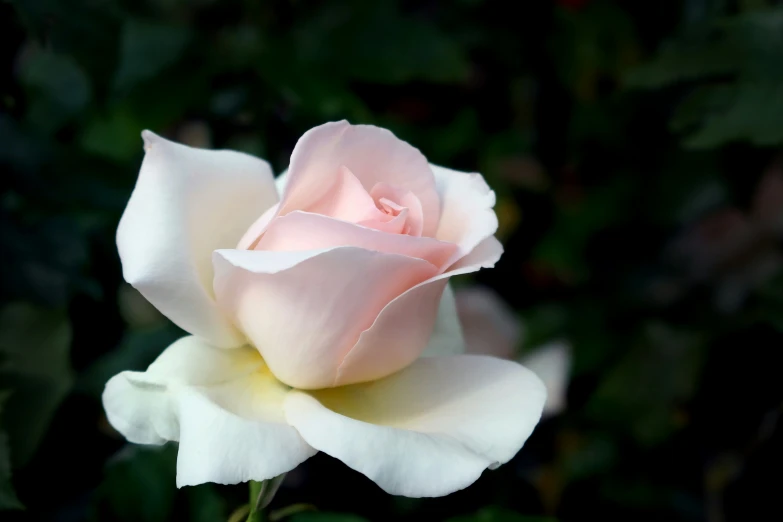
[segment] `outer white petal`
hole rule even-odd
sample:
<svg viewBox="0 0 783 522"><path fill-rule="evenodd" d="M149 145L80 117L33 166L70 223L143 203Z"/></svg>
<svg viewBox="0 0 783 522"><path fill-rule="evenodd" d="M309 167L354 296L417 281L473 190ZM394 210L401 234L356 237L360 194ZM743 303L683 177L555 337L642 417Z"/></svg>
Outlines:
<svg viewBox="0 0 783 522"><path fill-rule="evenodd" d="M289 471L315 453L286 422L282 412L282 404L289 389L272 377L257 351L249 347L227 350L212 347L195 337L186 337L174 343L144 372L123 372L110 379L103 394L103 401L109 422L132 443L161 444L167 441L179 441L177 472L177 486L193 485L209 482L232 484L249 480L264 480Z"/></svg>
<svg viewBox="0 0 783 522"><path fill-rule="evenodd" d="M564 341L554 341L544 345L521 358L519 362L538 376L543 382L547 389L547 399L544 410L545 414L554 415L565 409L568 383L571 364L571 345Z"/></svg>
<svg viewBox="0 0 783 522"><path fill-rule="evenodd" d="M443 293L440 303L434 329L429 344L421 356L426 357L453 355L465 353L466 349L466 344L463 336L463 332L457 312L457 305L455 299L455 294L450 285L447 285Z"/></svg>
<svg viewBox="0 0 783 522"><path fill-rule="evenodd" d="M498 220L493 208L496 201L495 195L481 175L477 173L465 173L434 165L430 165L435 178L437 190L441 199L441 217L435 238L456 244L460 246L453 256L452 263L469 254L480 243L494 234L498 226Z"/></svg>
<svg viewBox="0 0 783 522"><path fill-rule="evenodd" d="M414 497L442 496L466 487L476 480L485 468L493 468L508 461L518 452L540 419L546 393L544 386L532 372L513 362L482 356L460 355L449 357L421 358L405 370L379 381L308 393L295 390L287 396L284 405L286 418L310 445L338 459L367 476L389 493Z"/></svg>
<svg viewBox="0 0 783 522"><path fill-rule="evenodd" d="M143 134L146 153L136 185L119 225L117 239L125 279L135 287L154 305L180 327L219 346L235 346L243 344L242 337L220 313L215 303L212 288L212 251L221 248L233 248L250 225L278 200L271 169L265 161L239 152L196 149L170 142L146 130Z"/></svg>

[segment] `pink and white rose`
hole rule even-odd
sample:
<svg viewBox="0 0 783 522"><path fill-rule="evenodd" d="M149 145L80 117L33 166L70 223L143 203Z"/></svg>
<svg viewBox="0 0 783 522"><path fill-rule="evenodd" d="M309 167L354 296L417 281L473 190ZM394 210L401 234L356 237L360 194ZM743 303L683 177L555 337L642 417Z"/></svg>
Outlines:
<svg viewBox="0 0 783 522"><path fill-rule="evenodd" d="M123 372L108 381L103 399L110 423L131 442L155 444L179 440L178 485L264 480L288 471L318 451L324 451L371 478L387 492L415 497L444 495L471 484L483 471L508 461L520 448L540 418L546 393L538 378L518 364L489 357L465 355L453 297L447 285L450 277L493 266L503 251L496 237L495 196L479 174L468 174L430 165L419 151L381 128L337 122L316 127L303 135L293 151L288 171L275 182L267 162L238 152L193 149L144 132L146 154L135 189L119 225L117 240L125 279L175 323L192 335L175 342L144 372Z"/></svg>

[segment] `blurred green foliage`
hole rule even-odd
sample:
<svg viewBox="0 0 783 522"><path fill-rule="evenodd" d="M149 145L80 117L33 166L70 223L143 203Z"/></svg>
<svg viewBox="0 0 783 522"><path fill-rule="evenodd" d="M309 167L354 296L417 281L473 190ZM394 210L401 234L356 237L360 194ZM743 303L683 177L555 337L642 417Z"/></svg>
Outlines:
<svg viewBox="0 0 783 522"><path fill-rule="evenodd" d="M670 121L671 129L689 134L684 140L684 146L694 148L709 148L736 141L746 141L758 145L777 145L783 141L783 131L779 123L783 117L783 101L780 95L783 84L783 74L779 65L783 59L783 8L749 10L733 17L722 17L691 27L686 26L678 37L668 43L656 59L628 75L628 85L642 88L659 88L681 83L691 83L688 94L682 99Z"/></svg>
<svg viewBox="0 0 783 522"><path fill-rule="evenodd" d="M491 0L426 1L64 0L13 0L0 4L4 66L0 98L0 502L4 520L162 520L223 521L247 500L244 486L175 487L176 449L130 447L109 427L99 403L105 380L122 369L144 369L180 332L123 282L113 235L142 160L140 132L144 127L193 146L238 149L267 158L278 173L286 168L295 140L310 127L339 118L387 127L422 150L433 163L482 172L498 195L499 234L507 251L500 264L472 280L493 287L513 306L524 325L527 349L561 337L572 342L574 356L567 410L543 422L518 457L464 491L442 499L393 499L344 466L320 455L290 474L272 505L273 512L301 502L319 509L286 516L293 522L383 520L520 521L549 520L720 521L781 519L775 488L781 479L781 388L775 359L783 338L780 235L783 186L780 147L783 142L783 5L773 0L682 0L658 3L623 0L552 0L517 4Z"/></svg>

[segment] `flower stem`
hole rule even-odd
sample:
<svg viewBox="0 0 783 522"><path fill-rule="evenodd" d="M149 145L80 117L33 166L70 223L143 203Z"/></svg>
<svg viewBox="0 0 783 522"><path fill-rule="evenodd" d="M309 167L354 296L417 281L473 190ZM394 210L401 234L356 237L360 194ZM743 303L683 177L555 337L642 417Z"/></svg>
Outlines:
<svg viewBox="0 0 783 522"><path fill-rule="evenodd" d="M259 481L249 481L249 492L250 496L249 503L249 510L246 522L265 522L267 518L265 515L265 509L273 499L280 485L285 477L285 473L281 475L267 480Z"/></svg>
<svg viewBox="0 0 783 522"><path fill-rule="evenodd" d="M263 509L259 507L261 498L265 488L267 481L249 481L249 513L246 522L263 522L265 518L264 516Z"/></svg>

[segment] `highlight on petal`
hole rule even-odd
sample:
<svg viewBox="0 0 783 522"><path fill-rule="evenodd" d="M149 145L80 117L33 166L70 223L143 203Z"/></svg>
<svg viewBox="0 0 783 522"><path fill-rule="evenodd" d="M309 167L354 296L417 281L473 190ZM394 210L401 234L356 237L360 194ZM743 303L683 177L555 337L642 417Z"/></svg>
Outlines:
<svg viewBox="0 0 783 522"><path fill-rule="evenodd" d="M177 486L193 485L209 482L233 484L250 480L264 480L289 471L316 453L285 420L281 407L289 389L275 380L256 351L249 347L226 350L213 347L192 335L176 341L162 353L146 372L122 372L108 381L102 398L109 423L131 442L146 444L161 444L167 441L178 441Z"/></svg>
<svg viewBox="0 0 783 522"><path fill-rule="evenodd" d="M562 340L558 340L547 343L524 356L518 361L538 376L543 382L547 390L547 398L544 410L545 414L553 415L565 410L568 384L571 365L572 349L570 343Z"/></svg>
<svg viewBox="0 0 783 522"><path fill-rule="evenodd" d="M546 394L543 384L532 372L513 362L483 356L462 355L447 357L422 358L404 370L379 381L313 392L291 391L284 401L285 417L311 446L336 458L370 478L388 493L413 497L430 497L446 495L471 485L487 467L492 469L509 460L518 452L540 419Z"/></svg>
<svg viewBox="0 0 783 522"><path fill-rule="evenodd" d="M279 380L293 387L311 389L334 386L338 370L343 360L365 330L370 327L387 304L411 288L435 275L437 269L428 261L396 254L381 253L354 247L339 247L319 250L293 252L222 250L215 253L215 291L221 307L226 310L263 356L270 369ZM353 374L362 380L373 377ZM410 325L396 324L402 330ZM440 299L441 288L434 299ZM431 334L427 331L424 344Z"/></svg>
<svg viewBox="0 0 783 522"><path fill-rule="evenodd" d="M369 125L351 125L345 121L327 123L309 130L298 141L292 154L280 211L282 215L294 210L310 210L337 182L339 170L343 167L349 169L367 191L382 182L409 191L417 197L421 204L422 212L422 235L434 237L441 214L440 203L432 170L420 151L398 138L390 131Z"/></svg>
<svg viewBox="0 0 783 522"><path fill-rule="evenodd" d="M501 297L490 288L477 285L457 290L455 297L457 313L462 326L468 353L490 355L503 358L512 358L522 338L522 323Z"/></svg>
<svg viewBox="0 0 783 522"><path fill-rule="evenodd" d="M265 161L234 151L197 149L174 143L145 130L143 134L146 153L136 185L118 227L117 242L125 279L136 288L158 309L180 327L219 346L237 346L243 342L242 337L217 309L212 289L212 251L221 248L233 248L247 228L278 199L270 167Z"/></svg>
<svg viewBox="0 0 783 522"><path fill-rule="evenodd" d="M472 252L480 243L494 234L498 226L498 220L493 208L496 201L495 195L481 175L477 173L466 173L431 165L442 206L440 223L435 236L439 240L455 243L459 247L451 261L455 262Z"/></svg>

